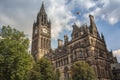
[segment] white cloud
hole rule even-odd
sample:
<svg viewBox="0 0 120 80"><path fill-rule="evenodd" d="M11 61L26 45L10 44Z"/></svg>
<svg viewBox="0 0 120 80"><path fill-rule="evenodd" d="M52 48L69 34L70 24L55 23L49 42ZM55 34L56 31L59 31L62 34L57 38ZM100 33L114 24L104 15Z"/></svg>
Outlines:
<svg viewBox="0 0 120 80"><path fill-rule="evenodd" d="M118 22L117 18L113 17L109 17L111 18L108 18L108 20L110 24L114 24Z"/></svg>
<svg viewBox="0 0 120 80"><path fill-rule="evenodd" d="M118 62L120 63L120 49L118 50L113 51L113 55L116 57L117 57Z"/></svg>
<svg viewBox="0 0 120 80"><path fill-rule="evenodd" d="M110 24L114 25L115 24L120 20L120 15L119 17L120 13L119 10L120 12L120 4L119 6L120 2L120 1L116 0L97 0L96 3L96 5L92 7L95 7L93 8L95 9L91 10L84 14L84 15L86 19L86 15L91 14L92 14L96 17L98 17L106 21Z"/></svg>
<svg viewBox="0 0 120 80"><path fill-rule="evenodd" d="M67 24L70 22L70 21L75 19L75 18L72 14L70 10L67 9L66 1L64 0L50 0L48 5L49 5L47 9L47 11L48 15L52 22L52 38L56 39L62 31L66 29L71 30L71 28L69 27L72 27Z"/></svg>
<svg viewBox="0 0 120 80"><path fill-rule="evenodd" d="M91 14L92 14L96 17L94 18L100 18L103 20L104 20L113 25L120 21L120 5L120 0L44 0L45 5L47 14L48 14L48 18L51 19L52 25L52 37L53 39L57 39L61 32L65 30L67 30L71 31L72 30L71 23L72 25L75 21L78 25L81 25L81 22L87 21L88 23L89 19L88 15ZM41 1L39 0L29 0L29 2L25 0L2 0L0 4L0 24L7 25L14 25L15 27L16 28L22 31L23 31L31 36L32 34L32 25L34 21L36 18L37 14L40 9L39 9L41 5ZM83 19L82 20L82 21L77 20L78 15L76 17L74 12L78 10L80 10L81 14L79 14L85 18Z"/></svg>
<svg viewBox="0 0 120 80"><path fill-rule="evenodd" d="M0 16L0 21L2 24L6 24L13 25L14 24L15 26L16 22L16 21L10 17L6 15L2 14Z"/></svg>

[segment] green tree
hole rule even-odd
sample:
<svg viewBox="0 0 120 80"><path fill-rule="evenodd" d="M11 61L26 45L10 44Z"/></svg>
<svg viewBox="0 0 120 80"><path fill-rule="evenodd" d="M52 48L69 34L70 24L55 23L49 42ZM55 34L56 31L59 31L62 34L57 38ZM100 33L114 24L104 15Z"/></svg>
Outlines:
<svg viewBox="0 0 120 80"><path fill-rule="evenodd" d="M77 62L75 62L72 66L72 70L71 68L72 74L72 79L75 80L95 80L96 79L95 74L92 68L92 67L89 66L86 62L82 61L83 62L79 61Z"/></svg>
<svg viewBox="0 0 120 80"><path fill-rule="evenodd" d="M40 68L38 64L36 63L34 63L34 65L32 69L30 70L29 79L30 80L41 80L42 76L41 78Z"/></svg>
<svg viewBox="0 0 120 80"><path fill-rule="evenodd" d="M30 78L30 80L55 80L59 80L58 76L59 74L58 72L56 76L55 68L54 68L52 63L49 59L42 57L44 58L42 58L37 62L36 63L31 71ZM56 79L56 78L57 78L58 79Z"/></svg>
<svg viewBox="0 0 120 80"><path fill-rule="evenodd" d="M28 78L29 71L31 70L33 63L33 59L31 55L29 53L28 55L29 39L25 37L24 33L19 31L15 29L13 29L9 26L5 27L7 26L3 26L1 30L0 36L1 34L2 39L0 39L0 79L3 80L27 80Z"/></svg>
<svg viewBox="0 0 120 80"><path fill-rule="evenodd" d="M54 74L55 78L54 80L60 80L60 73L59 69L57 69L55 71L55 76Z"/></svg>

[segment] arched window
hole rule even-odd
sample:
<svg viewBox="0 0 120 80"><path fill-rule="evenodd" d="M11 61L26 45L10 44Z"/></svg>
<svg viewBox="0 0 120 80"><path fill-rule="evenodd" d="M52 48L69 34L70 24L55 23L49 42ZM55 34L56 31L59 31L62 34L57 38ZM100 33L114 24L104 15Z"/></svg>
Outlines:
<svg viewBox="0 0 120 80"><path fill-rule="evenodd" d="M75 50L75 60L77 57L77 52Z"/></svg>
<svg viewBox="0 0 120 80"><path fill-rule="evenodd" d="M41 38L41 48L43 48L43 44L42 46L43 42L43 38Z"/></svg>
<svg viewBox="0 0 120 80"><path fill-rule="evenodd" d="M44 39L44 49L45 47L45 37Z"/></svg>
<svg viewBox="0 0 120 80"><path fill-rule="evenodd" d="M73 61L73 55L70 56L71 60L71 64Z"/></svg>
<svg viewBox="0 0 120 80"><path fill-rule="evenodd" d="M67 64L69 64L68 57L65 59L67 60Z"/></svg>
<svg viewBox="0 0 120 80"><path fill-rule="evenodd" d="M47 38L46 47L48 50L48 40Z"/></svg>
<svg viewBox="0 0 120 80"><path fill-rule="evenodd" d="M69 70L67 66L64 68L64 77L65 79L63 80L69 80L69 73L68 72Z"/></svg>
<svg viewBox="0 0 120 80"><path fill-rule="evenodd" d="M58 67L60 67L60 61L58 61Z"/></svg>

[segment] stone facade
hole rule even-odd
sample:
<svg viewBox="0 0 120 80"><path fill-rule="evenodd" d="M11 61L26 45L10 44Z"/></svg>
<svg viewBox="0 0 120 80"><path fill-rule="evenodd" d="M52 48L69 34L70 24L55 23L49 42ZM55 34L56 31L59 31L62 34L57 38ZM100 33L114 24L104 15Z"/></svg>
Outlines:
<svg viewBox="0 0 120 80"><path fill-rule="evenodd" d="M90 20L90 24L89 26L85 24L80 26L79 26L75 24L71 27L73 27L73 30L71 35L72 39L70 41L67 35L64 36L64 42L63 44L63 40L59 39L58 40L58 48L52 51L52 49L50 52L51 46L50 48L51 38L51 31L50 33L51 27L51 23L47 21L47 16L44 9L44 7L43 3L40 11L38 14L37 20L38 21L33 24L33 29L32 54L35 58L36 59L38 59L44 56L48 57L53 63L56 69L59 69L61 74L60 80L70 80L71 78L71 66L74 62L79 61L85 61L90 64L89 65L93 67L94 70L97 77L97 80L109 80L113 79L113 77L110 65L112 63L117 63L117 62L116 58L113 57L112 52L113 51L108 51L103 34L100 35L97 29L97 27L94 21L94 17L91 15L89 15ZM42 32L42 29L43 27L47 29L48 34L45 34L45 33L44 29ZM44 17L43 16L41 17L44 13L45 17L43 20L40 19ZM36 27L38 31L39 29L38 33L35 34ZM40 21L43 21L43 25L42 22ZM48 39L48 44L47 42Z"/></svg>
<svg viewBox="0 0 120 80"><path fill-rule="evenodd" d="M92 66L98 79L99 80L109 80L113 79L112 71L110 65L112 63L117 63L116 58L113 57L112 52L109 52L107 49L103 34L99 35L99 33L97 29L96 25L94 21L94 17L91 15L89 16L90 20L90 26L85 25L87 24L81 26L77 26L75 23L72 27L73 27L73 31L71 35L72 39L73 40L68 41L68 38L65 34L64 39L64 44L60 45L62 44L58 44L58 48L54 50L51 54L52 57L51 58L57 70L58 68L61 72L61 79L59 80L67 80L71 79L71 66L74 62L79 61L86 61L91 66ZM57 42L59 43L63 43L62 40L57 40L61 42Z"/></svg>
<svg viewBox="0 0 120 80"><path fill-rule="evenodd" d="M120 80L120 63L114 63L116 64L111 64L112 73L113 73L114 80Z"/></svg>

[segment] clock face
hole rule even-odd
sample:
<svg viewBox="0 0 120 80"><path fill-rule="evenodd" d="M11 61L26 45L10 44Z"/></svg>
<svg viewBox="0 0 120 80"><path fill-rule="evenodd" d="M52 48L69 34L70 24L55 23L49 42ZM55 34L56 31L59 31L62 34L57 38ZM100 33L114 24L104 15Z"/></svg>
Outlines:
<svg viewBox="0 0 120 80"><path fill-rule="evenodd" d="M48 30L46 28L42 28L43 33L48 33Z"/></svg>

